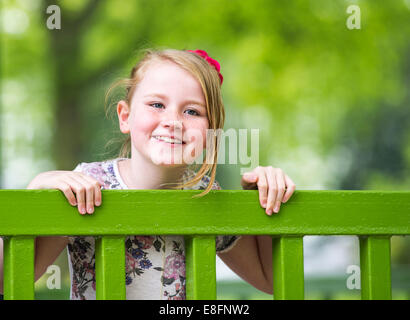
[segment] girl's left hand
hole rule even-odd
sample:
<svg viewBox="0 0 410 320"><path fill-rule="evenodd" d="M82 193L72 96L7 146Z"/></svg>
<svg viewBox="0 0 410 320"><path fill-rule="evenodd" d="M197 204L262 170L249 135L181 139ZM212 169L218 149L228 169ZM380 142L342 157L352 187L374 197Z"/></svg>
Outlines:
<svg viewBox="0 0 410 320"><path fill-rule="evenodd" d="M258 166L252 171L244 173L241 180L242 189L247 190L259 190L259 198L261 206L266 209L266 213L271 216L272 212L272 208L275 213L278 213L280 208L281 202L286 203L293 193L296 187L292 180L279 168L273 168L272 166L264 167ZM286 187L286 193L284 192Z"/></svg>

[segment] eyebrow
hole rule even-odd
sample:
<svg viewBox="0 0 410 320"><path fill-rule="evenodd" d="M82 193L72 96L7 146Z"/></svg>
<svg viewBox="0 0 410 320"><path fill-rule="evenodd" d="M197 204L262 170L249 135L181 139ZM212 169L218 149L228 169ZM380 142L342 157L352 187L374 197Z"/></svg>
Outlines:
<svg viewBox="0 0 410 320"><path fill-rule="evenodd" d="M167 97L165 95L157 93L151 93L153 94L148 94L143 97L157 97L162 99L167 100ZM204 107L206 106L202 103L194 100L187 100L186 99L185 104L196 104L200 106Z"/></svg>

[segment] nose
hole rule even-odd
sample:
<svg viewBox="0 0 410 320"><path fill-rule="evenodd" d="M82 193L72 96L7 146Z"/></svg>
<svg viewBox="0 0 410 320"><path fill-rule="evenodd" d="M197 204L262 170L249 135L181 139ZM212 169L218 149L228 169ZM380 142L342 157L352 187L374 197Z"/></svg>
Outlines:
<svg viewBox="0 0 410 320"><path fill-rule="evenodd" d="M177 112L173 112L170 108L168 112L164 112L162 121L161 122L163 126L168 128L171 130L175 129L176 130L181 130L183 126L183 124L181 120L179 120L179 116L178 116Z"/></svg>
<svg viewBox="0 0 410 320"><path fill-rule="evenodd" d="M177 130L181 130L183 125L182 126L182 121L178 120L166 120L162 121L162 123L163 126L172 130L174 129Z"/></svg>

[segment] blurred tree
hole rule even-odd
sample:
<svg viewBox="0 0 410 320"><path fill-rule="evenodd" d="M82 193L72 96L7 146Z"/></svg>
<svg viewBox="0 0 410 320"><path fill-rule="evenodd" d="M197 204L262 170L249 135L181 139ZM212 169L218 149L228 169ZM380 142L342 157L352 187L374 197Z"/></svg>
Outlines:
<svg viewBox="0 0 410 320"><path fill-rule="evenodd" d="M104 0L90 0L85 4L71 11L64 7L64 2L60 2L63 7L62 24L61 30L48 30L51 62L49 66L54 67L56 132L53 138L53 149L52 153L57 167L62 170L71 170L75 163L88 157L90 153L88 149L91 140L84 137L90 137L89 127L95 128L86 115L91 113L89 109L90 102L85 101L87 96L104 74L116 72L123 67L132 55L133 48L140 46L150 37L150 24L142 23L140 28L134 28L134 24L130 23L126 37L120 37L120 34L115 34L117 44L115 52L107 52L102 61L94 61L92 66L84 66L84 47L88 48L85 39L94 22L109 22L104 26L107 33L101 40L111 41L108 33L110 28L109 19L103 18L107 14L105 6L108 2ZM141 11L147 14L151 13L155 8L150 1L139 1ZM55 0L44 0L44 14L48 6L55 4ZM96 50L104 50L105 45L101 42Z"/></svg>
<svg viewBox="0 0 410 320"><path fill-rule="evenodd" d="M81 142L81 138L84 133L83 129L86 124L81 117L79 99L82 95L81 92L87 88L88 80L78 66L78 60L80 36L83 32L91 15L103 1L93 0L88 2L87 6L80 12L76 16L72 15L66 15L62 16L63 26L61 30L48 30L52 61L49 65L55 69L56 109L55 107L56 126L57 130L53 138L52 154L58 167L62 169L71 169L76 159L76 155L81 154L83 146ZM44 20L47 20L46 8L55 4L54 0L44 0L45 8L42 10L46 15Z"/></svg>
<svg viewBox="0 0 410 320"><path fill-rule="evenodd" d="M396 179L400 181L408 169L408 162L406 165L405 146L408 141L406 139L406 134L410 125L410 111L409 107L381 106L378 109L369 111L368 113L360 113L352 110L346 118L345 123L345 127L350 129L339 132L344 135L340 140L340 144L343 144L350 149L353 156L352 163L349 170L340 182L340 189L358 190L363 189L368 189L368 182L374 172L378 172ZM381 189L386 190L392 188L395 190L401 189L401 186L380 186ZM366 125L366 129L359 125L372 118L372 121Z"/></svg>

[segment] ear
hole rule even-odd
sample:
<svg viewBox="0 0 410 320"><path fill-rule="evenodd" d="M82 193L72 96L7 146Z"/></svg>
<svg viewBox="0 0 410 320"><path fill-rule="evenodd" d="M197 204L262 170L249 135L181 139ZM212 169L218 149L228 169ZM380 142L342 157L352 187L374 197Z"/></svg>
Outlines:
<svg viewBox="0 0 410 320"><path fill-rule="evenodd" d="M129 121L130 111L128 104L123 100L122 100L118 102L117 107L117 111L119 122L120 129L122 133L126 134L130 132L130 127L128 121Z"/></svg>

